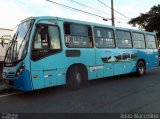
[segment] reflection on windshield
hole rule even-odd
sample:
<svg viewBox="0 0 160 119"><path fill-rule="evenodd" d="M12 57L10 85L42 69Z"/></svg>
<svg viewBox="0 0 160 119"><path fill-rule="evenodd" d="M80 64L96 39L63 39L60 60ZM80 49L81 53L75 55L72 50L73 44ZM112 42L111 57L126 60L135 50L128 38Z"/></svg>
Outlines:
<svg viewBox="0 0 160 119"><path fill-rule="evenodd" d="M14 31L13 32L12 36L12 40L10 44L9 45L5 59L5 63L12 63L12 62L20 60L25 57L27 50L27 43L29 36L29 32L31 28L32 27L30 27L33 20L29 20L25 22L24 22L16 27Z"/></svg>

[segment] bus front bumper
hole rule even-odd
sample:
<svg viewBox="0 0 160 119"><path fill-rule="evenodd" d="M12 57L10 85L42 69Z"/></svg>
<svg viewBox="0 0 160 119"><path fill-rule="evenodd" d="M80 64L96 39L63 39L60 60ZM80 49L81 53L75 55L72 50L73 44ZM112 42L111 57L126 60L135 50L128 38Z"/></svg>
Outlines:
<svg viewBox="0 0 160 119"><path fill-rule="evenodd" d="M29 91L33 90L32 85L32 79L31 81L29 71L26 70L24 71L17 77L11 78L7 78L7 77L3 79L6 86L11 87L11 88L20 90L25 91Z"/></svg>

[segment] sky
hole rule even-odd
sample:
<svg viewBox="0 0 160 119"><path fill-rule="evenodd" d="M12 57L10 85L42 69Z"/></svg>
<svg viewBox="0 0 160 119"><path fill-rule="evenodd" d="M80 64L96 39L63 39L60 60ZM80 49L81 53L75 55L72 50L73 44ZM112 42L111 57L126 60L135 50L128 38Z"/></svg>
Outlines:
<svg viewBox="0 0 160 119"><path fill-rule="evenodd" d="M78 20L87 21L104 24L111 25L111 21L103 21L102 18L89 15L79 12L70 10L56 5L48 2L44 0L0 0L0 28L4 28L13 29L24 19L32 16L36 17L37 16L55 16L74 19ZM128 17L126 18L122 16L115 12L115 25L117 26L129 28L134 28L126 23L130 20L128 18L135 18L136 17L140 15L140 13L144 13L148 11L149 11L152 6L160 4L160 0L114 0L114 9ZM100 11L98 11L81 6L74 3L69 0L51 0L53 1L73 7L85 11L102 16L108 19L111 19L111 9L105 6L97 0L73 0L78 2L99 10ZM104 3L109 6L111 6L111 0L100 0Z"/></svg>

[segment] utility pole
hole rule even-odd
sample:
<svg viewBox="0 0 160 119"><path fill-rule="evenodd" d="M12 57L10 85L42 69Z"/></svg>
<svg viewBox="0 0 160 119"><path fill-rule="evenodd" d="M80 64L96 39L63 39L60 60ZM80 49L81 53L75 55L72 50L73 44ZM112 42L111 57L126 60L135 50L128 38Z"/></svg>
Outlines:
<svg viewBox="0 0 160 119"><path fill-rule="evenodd" d="M113 0L111 0L111 14L112 26L115 26L114 17L114 5Z"/></svg>

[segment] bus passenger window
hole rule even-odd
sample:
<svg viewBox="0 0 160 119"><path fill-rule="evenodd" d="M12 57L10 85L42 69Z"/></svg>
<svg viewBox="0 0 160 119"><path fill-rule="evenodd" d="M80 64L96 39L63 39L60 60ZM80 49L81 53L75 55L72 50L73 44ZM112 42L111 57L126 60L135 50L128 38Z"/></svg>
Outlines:
<svg viewBox="0 0 160 119"><path fill-rule="evenodd" d="M154 35L146 35L146 40L147 44L146 42L148 48L151 49L156 49L157 48L156 44L156 40Z"/></svg>
<svg viewBox="0 0 160 119"><path fill-rule="evenodd" d="M66 23L65 25L64 23L65 36L65 40L67 48L68 47L83 48L93 47L92 33L91 28L91 27L85 25L73 24Z"/></svg>
<svg viewBox="0 0 160 119"><path fill-rule="evenodd" d="M94 31L95 37L95 41L96 47L103 48L111 48L115 47L114 37L113 30L104 28L95 28Z"/></svg>
<svg viewBox="0 0 160 119"><path fill-rule="evenodd" d="M133 42L134 48L140 49L144 49L145 47L145 39L144 34L140 33L134 33L132 34L133 38Z"/></svg>
<svg viewBox="0 0 160 119"><path fill-rule="evenodd" d="M122 48L132 48L131 34L130 32L126 31L116 30L116 37L117 43L117 47Z"/></svg>

